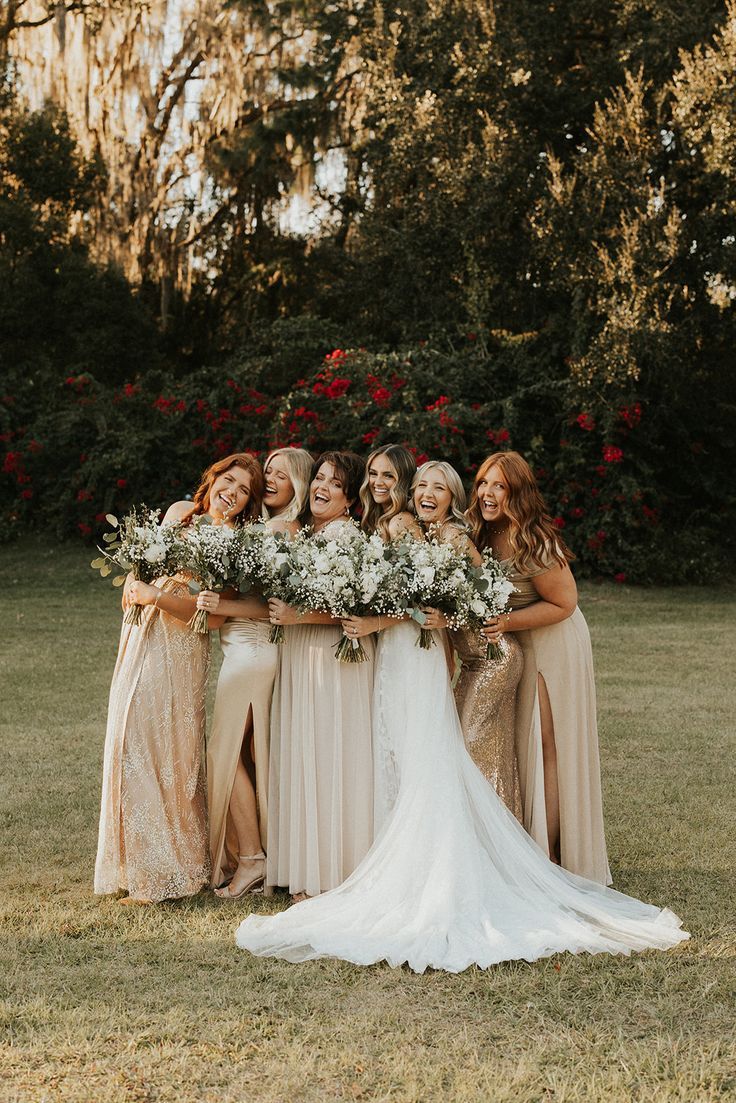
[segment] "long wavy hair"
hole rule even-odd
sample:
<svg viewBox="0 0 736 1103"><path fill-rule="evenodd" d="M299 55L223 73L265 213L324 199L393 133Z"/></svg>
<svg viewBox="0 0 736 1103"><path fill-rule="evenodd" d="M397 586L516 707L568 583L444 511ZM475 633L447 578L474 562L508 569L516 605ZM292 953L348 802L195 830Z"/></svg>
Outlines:
<svg viewBox="0 0 736 1103"><path fill-rule="evenodd" d="M516 451L494 452L482 462L475 477L469 507L466 514L470 529L471 538L480 551L486 548L491 542L490 526L483 520L478 497L478 484L492 466L498 466L509 490L504 509L510 521L508 536L512 551L512 565L520 572L535 568L542 569L548 566L550 556L562 566L575 558L552 521L533 473L527 461Z"/></svg>
<svg viewBox="0 0 736 1103"><path fill-rule="evenodd" d="M264 463L264 483L265 481L265 472L271 459L281 455L285 458L289 476L294 488L294 496L289 504L278 516L282 521L292 521L297 519L302 511L308 499L310 476L314 458L306 449L285 447L270 452ZM264 502L261 511L262 517L265 521L272 516Z"/></svg>
<svg viewBox="0 0 736 1103"><path fill-rule="evenodd" d="M215 462L206 469L192 500L192 508L185 520L190 520L195 516L207 513L210 507L210 495L212 487L217 478L233 467L237 466L250 474L250 497L244 509L235 517L229 519L241 524L256 519L260 514L264 489L264 480L260 462L249 453L235 453Z"/></svg>
<svg viewBox="0 0 736 1103"><path fill-rule="evenodd" d="M425 473L432 469L438 469L445 477L451 496L450 512L447 520L458 525L463 530L467 530L468 524L465 514L467 500L466 493L459 475L455 469L446 461L427 461L418 468L411 485L412 503L413 509L414 493L419 482Z"/></svg>
<svg viewBox="0 0 736 1103"><path fill-rule="evenodd" d="M400 445L388 444L375 449L369 456L365 466L365 475L360 490L360 499L363 509L361 528L370 533L377 532L386 541L389 537L389 525L392 518L408 510L410 505L412 480L417 469L415 458L407 449ZM397 477L397 481L390 490L390 501L386 511L374 500L369 483L369 469L379 456L385 456L392 466Z"/></svg>
<svg viewBox="0 0 736 1103"><path fill-rule="evenodd" d="M310 487L323 463L328 463L332 464L338 477L341 482L343 490L349 502L349 515L354 516L355 505L358 501L364 466L362 458L353 452L331 450L323 453L313 461L309 479ZM305 501L297 519L303 524L308 524L311 520L309 493L307 493Z"/></svg>

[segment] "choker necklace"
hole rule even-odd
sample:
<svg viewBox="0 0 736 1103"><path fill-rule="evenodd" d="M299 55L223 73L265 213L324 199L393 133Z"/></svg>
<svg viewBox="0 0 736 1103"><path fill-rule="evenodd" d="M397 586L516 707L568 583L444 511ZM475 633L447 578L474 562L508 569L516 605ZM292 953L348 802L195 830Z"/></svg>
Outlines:
<svg viewBox="0 0 736 1103"><path fill-rule="evenodd" d="M490 532L492 536L500 536L508 531L508 524L493 528L495 527L489 525Z"/></svg>

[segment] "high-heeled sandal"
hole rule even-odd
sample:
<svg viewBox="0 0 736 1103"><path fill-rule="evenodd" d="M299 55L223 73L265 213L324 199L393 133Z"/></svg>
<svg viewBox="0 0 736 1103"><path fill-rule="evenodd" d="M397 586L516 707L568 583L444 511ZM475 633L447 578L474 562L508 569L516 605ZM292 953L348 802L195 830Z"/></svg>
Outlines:
<svg viewBox="0 0 736 1103"><path fill-rule="evenodd" d="M230 891L231 882L227 885L221 888L214 889L214 893L221 899L230 900L236 900L242 898L246 893L255 891L262 886L265 879L265 853L262 851L253 855L238 855L238 860L239 864L245 862L258 862L261 867L260 872L254 875L238 892L234 893Z"/></svg>

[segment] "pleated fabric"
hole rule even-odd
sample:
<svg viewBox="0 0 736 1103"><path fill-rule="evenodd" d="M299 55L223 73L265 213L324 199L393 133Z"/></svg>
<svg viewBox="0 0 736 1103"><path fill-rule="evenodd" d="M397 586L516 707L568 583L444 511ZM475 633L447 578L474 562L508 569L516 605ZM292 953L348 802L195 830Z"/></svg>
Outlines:
<svg viewBox="0 0 736 1103"><path fill-rule="evenodd" d="M374 644L373 636L361 641L369 659L361 664L338 663L333 652L343 634L339 625L296 625L286 627L271 711L271 755L269 785L267 883L313 896L342 883L365 856L373 840L373 778L371 720Z"/></svg>

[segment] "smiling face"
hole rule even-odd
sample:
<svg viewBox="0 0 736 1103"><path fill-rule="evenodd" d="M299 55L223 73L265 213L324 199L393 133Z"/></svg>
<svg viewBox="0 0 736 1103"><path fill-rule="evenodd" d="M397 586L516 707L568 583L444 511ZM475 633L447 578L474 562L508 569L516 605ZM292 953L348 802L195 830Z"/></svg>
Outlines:
<svg viewBox="0 0 736 1103"><path fill-rule="evenodd" d="M426 525L443 523L449 515L452 505L452 494L448 486L447 479L441 470L437 468L430 468L421 474L416 484L414 492L414 505L417 517Z"/></svg>
<svg viewBox="0 0 736 1103"><path fill-rule="evenodd" d="M276 516L285 510L294 497L295 490L290 475L288 465L284 456L278 454L269 458L264 470L265 482L265 491L263 501L272 516Z"/></svg>
<svg viewBox="0 0 736 1103"><path fill-rule="evenodd" d="M342 481L332 463L325 461L320 466L310 486L310 508L315 524L321 526L338 517L346 514L350 503L345 493Z"/></svg>
<svg viewBox="0 0 736 1103"><path fill-rule="evenodd" d="M214 480L209 493L208 511L212 517L218 520L231 521L245 509L251 497L251 473L234 464Z"/></svg>
<svg viewBox="0 0 736 1103"><path fill-rule="evenodd" d="M485 522L500 524L508 519L505 509L505 505L509 493L508 484L503 475L500 466L494 464L481 474L476 483L476 491L481 514Z"/></svg>
<svg viewBox="0 0 736 1103"><path fill-rule="evenodd" d="M368 484L370 493L373 499L384 511L391 507L391 492L396 486L399 480L396 469L386 455L377 455L370 464L368 471Z"/></svg>

